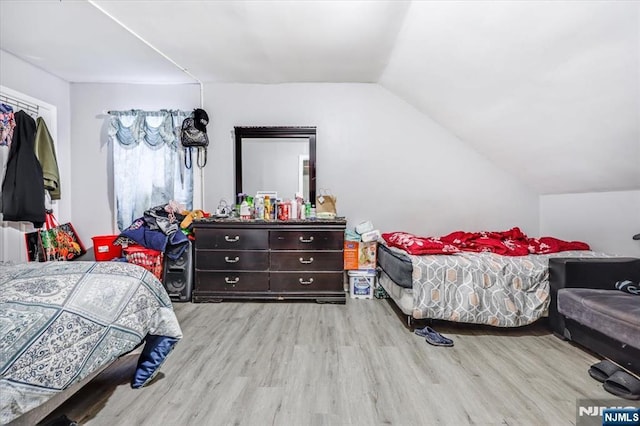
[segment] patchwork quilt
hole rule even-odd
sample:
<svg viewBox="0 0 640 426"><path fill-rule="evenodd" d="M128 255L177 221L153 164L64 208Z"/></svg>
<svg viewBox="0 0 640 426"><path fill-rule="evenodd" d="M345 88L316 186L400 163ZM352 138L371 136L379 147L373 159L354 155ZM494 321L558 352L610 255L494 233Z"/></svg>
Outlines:
<svg viewBox="0 0 640 426"><path fill-rule="evenodd" d="M183 336L168 296L160 281L142 267L124 262L33 262L13 265L0 264L0 424L7 423L24 413L40 405L56 394L136 348L151 336L164 336L174 343Z"/></svg>

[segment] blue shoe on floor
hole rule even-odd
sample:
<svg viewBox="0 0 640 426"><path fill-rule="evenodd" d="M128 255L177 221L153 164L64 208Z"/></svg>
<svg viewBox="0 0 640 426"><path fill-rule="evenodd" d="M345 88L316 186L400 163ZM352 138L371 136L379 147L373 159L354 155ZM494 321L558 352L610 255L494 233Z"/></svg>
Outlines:
<svg viewBox="0 0 640 426"><path fill-rule="evenodd" d="M427 342L435 346L443 346L448 347L455 346L452 340L444 336L428 326L422 329L417 329L413 332L420 336L425 338Z"/></svg>

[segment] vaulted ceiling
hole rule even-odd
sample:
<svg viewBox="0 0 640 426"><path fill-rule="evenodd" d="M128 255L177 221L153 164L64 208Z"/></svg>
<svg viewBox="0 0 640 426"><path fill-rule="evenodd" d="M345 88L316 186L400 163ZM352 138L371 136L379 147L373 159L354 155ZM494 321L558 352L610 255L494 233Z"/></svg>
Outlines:
<svg viewBox="0 0 640 426"><path fill-rule="evenodd" d="M542 194L626 190L640 190L640 2L624 1L157 1L0 0L0 48L70 82L183 83L194 82L280 83L291 82L377 82L415 106L500 167L512 173Z"/></svg>

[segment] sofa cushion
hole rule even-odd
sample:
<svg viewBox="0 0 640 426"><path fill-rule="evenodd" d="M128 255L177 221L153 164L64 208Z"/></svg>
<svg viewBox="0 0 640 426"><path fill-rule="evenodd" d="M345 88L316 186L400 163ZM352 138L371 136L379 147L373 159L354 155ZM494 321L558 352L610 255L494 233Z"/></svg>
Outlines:
<svg viewBox="0 0 640 426"><path fill-rule="evenodd" d="M571 319L585 326L600 332L605 335L633 347L640 349L640 297L615 290L589 289L579 288L565 288L559 290L557 298L558 304L558 311L567 318Z"/></svg>

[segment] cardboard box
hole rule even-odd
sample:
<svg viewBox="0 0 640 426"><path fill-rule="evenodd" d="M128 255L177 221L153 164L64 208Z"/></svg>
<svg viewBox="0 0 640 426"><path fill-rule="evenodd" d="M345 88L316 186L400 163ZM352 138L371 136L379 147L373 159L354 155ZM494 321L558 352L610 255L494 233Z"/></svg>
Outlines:
<svg viewBox="0 0 640 426"><path fill-rule="evenodd" d="M344 270L352 270L375 269L376 267L377 242L369 242L345 241L344 244Z"/></svg>

